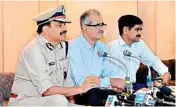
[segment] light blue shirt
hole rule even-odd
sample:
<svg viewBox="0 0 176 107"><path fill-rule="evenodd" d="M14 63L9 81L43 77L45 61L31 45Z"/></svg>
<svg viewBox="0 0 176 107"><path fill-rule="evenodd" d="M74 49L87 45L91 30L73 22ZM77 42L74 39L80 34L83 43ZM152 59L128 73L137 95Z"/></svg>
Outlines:
<svg viewBox="0 0 176 107"><path fill-rule="evenodd" d="M164 73L168 72L168 68L163 64L159 58L152 53L152 52L144 42L144 41L140 39L139 42L136 42L131 45L131 47L126 44L120 35L118 41L117 39L108 44L109 50L110 55L115 57L121 60L122 61L127 65L128 71L130 73L130 77L132 82L136 82L136 73L140 65L140 61L139 60L132 57L122 55L124 50L129 50L132 54L142 59L148 65L153 67L159 74L159 75L163 75Z"/></svg>
<svg viewBox="0 0 176 107"><path fill-rule="evenodd" d="M75 86L81 86L84 82L87 76L96 76L100 78L100 87L106 87L110 86L110 78L119 78L124 76L123 71L120 70L118 66L116 66L109 61L108 58L100 57L97 54L98 50L99 51L107 52L107 48L101 41L97 41L93 47L92 47L86 39L81 34L81 36L72 41L71 45L69 49L68 55L71 67L71 71L73 80L74 80Z"/></svg>

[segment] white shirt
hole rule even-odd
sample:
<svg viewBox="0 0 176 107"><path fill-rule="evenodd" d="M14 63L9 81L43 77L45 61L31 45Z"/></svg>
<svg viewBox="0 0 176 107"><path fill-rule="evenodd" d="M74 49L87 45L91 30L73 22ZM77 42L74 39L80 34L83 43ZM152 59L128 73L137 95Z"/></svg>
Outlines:
<svg viewBox="0 0 176 107"><path fill-rule="evenodd" d="M109 51L110 55L119 59L125 63L127 67L129 74L130 74L131 82L136 82L136 73L140 65L140 61L139 60L132 57L126 56L123 55L123 51L126 50L130 51L132 54L142 59L146 64L150 66L160 74L158 75L162 75L168 72L168 68L163 64L159 58L152 53L152 52L144 42L144 41L140 39L139 42L136 42L131 45L131 47L126 44L120 35L118 41L117 39L113 41L109 44L108 43L109 49Z"/></svg>

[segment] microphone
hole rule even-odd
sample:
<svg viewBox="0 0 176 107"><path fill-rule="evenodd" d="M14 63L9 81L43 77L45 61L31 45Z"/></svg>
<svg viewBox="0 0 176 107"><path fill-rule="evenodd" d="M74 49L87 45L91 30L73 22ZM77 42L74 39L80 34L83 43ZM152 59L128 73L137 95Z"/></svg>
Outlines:
<svg viewBox="0 0 176 107"><path fill-rule="evenodd" d="M153 84L151 76L151 72L149 64L148 64L143 60L137 56L133 55L129 50L124 50L123 53L124 56L127 56L132 57L139 60L139 61L148 67L148 72L147 81L147 85L150 90L151 88L151 92L153 92Z"/></svg>
<svg viewBox="0 0 176 107"><path fill-rule="evenodd" d="M172 97L172 91L169 87L165 86L164 86L161 88L154 87L155 92L154 90L154 96L153 97L156 101L158 104L168 106L175 106L176 105L175 102L175 97L176 96Z"/></svg>
<svg viewBox="0 0 176 107"><path fill-rule="evenodd" d="M108 97L106 101L105 107L114 107L120 105L118 100L116 96L117 95L108 95Z"/></svg>
<svg viewBox="0 0 176 107"><path fill-rule="evenodd" d="M166 86L164 86L159 89L160 91L161 92L157 92L156 95L159 99L163 99L165 95L166 96L170 96L172 91L171 89Z"/></svg>
<svg viewBox="0 0 176 107"><path fill-rule="evenodd" d="M150 106L154 106L155 104L155 100L151 97L153 96L146 94L148 93L138 93L135 98L135 105L133 106L143 106L147 105Z"/></svg>
<svg viewBox="0 0 176 107"><path fill-rule="evenodd" d="M123 53L123 55L127 56L131 56L132 53L130 51L126 50L124 50Z"/></svg>
<svg viewBox="0 0 176 107"><path fill-rule="evenodd" d="M124 64L121 60L111 56L106 53L107 52L98 51L97 53L99 57L106 57L114 59L121 63L125 68L126 70L126 74L128 71L126 64ZM129 76L129 75L128 74L128 76Z"/></svg>
<svg viewBox="0 0 176 107"><path fill-rule="evenodd" d="M111 56L106 53L107 52L98 51L97 53L99 57L106 57L114 59L121 63L125 68L126 70L126 75L125 80L127 92L131 92L129 93L132 94L132 84L130 80L130 77L126 64L124 63L119 59ZM115 65L117 66L116 63Z"/></svg>
<svg viewBox="0 0 176 107"><path fill-rule="evenodd" d="M154 92L155 97L160 98L158 99L168 98L166 97L172 95L172 91L173 93L172 89L164 85L163 79L161 77L157 77L159 78L156 78L153 80L156 88L155 89L155 94Z"/></svg>
<svg viewBox="0 0 176 107"><path fill-rule="evenodd" d="M125 68L126 69L126 73L129 77L128 73L128 70L126 64L125 64L120 60L107 54L106 52L98 51L97 53L99 57L106 57L114 59L121 63Z"/></svg>
<svg viewBox="0 0 176 107"><path fill-rule="evenodd" d="M149 66L149 64L148 64L143 60L137 56L133 55L129 50L124 50L123 53L124 56L127 56L132 57L137 59L142 63L147 66Z"/></svg>
<svg viewBox="0 0 176 107"><path fill-rule="evenodd" d="M99 57L110 57L106 52L98 51L97 53Z"/></svg>
<svg viewBox="0 0 176 107"><path fill-rule="evenodd" d="M156 101L154 99L151 95L146 94L145 99L145 105L150 106L154 106Z"/></svg>

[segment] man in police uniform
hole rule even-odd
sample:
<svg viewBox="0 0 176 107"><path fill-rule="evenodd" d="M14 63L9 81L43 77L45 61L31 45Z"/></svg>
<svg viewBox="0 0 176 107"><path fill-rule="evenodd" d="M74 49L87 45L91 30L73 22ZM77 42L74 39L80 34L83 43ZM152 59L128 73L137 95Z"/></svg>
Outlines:
<svg viewBox="0 0 176 107"><path fill-rule="evenodd" d="M9 105L17 106L21 105L22 106L27 105L34 106L32 105L39 106L47 105L50 106L60 106L58 105L67 106L70 104L66 98L66 96L69 100L73 98L73 95L87 92L94 84L88 77L82 86L78 87L72 87L72 81L69 75L69 63L67 59L67 54L68 44L65 40L67 30L65 24L71 22L66 19L64 6L59 6L58 8L52 9L44 12L34 17L34 19L37 23L38 27L38 36L27 45L22 51L19 58L16 75L13 83L11 97L9 103Z"/></svg>

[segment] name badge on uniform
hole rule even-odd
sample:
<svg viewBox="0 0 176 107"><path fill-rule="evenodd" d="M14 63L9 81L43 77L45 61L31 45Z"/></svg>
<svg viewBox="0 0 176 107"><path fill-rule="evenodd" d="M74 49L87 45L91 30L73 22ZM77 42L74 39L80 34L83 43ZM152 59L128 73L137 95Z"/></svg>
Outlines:
<svg viewBox="0 0 176 107"><path fill-rule="evenodd" d="M50 61L49 66L51 66L55 65L55 62L51 62Z"/></svg>

